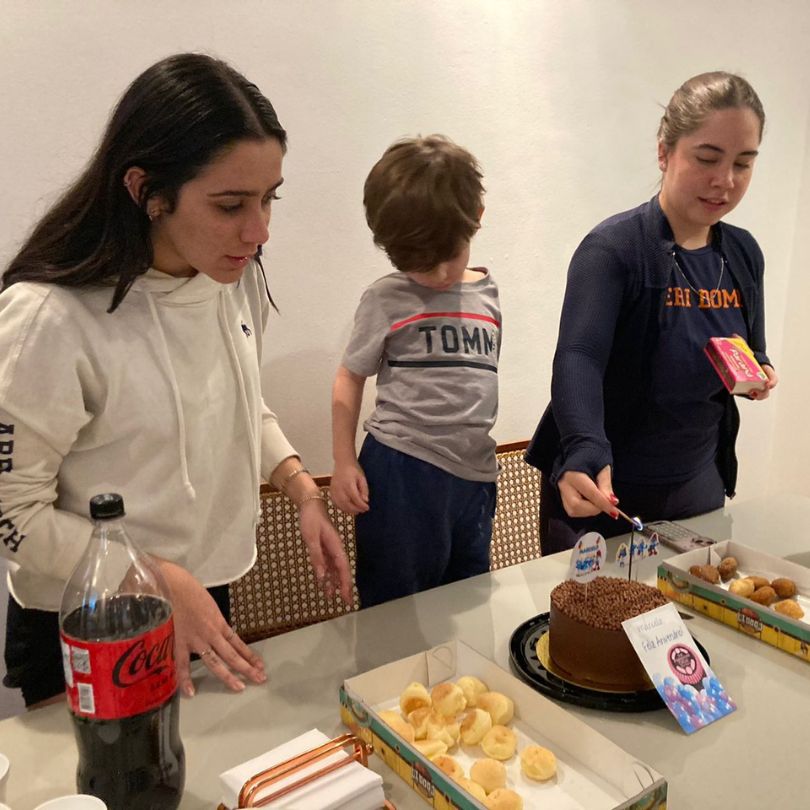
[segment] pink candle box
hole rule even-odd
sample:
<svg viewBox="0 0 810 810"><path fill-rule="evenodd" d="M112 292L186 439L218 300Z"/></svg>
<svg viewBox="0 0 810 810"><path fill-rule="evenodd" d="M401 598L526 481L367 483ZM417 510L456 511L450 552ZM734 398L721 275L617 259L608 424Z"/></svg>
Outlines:
<svg viewBox="0 0 810 810"><path fill-rule="evenodd" d="M704 350L727 390L732 394L746 394L753 390L763 390L767 381L767 376L755 358L752 351L743 338L737 337L712 337L709 341Z"/></svg>

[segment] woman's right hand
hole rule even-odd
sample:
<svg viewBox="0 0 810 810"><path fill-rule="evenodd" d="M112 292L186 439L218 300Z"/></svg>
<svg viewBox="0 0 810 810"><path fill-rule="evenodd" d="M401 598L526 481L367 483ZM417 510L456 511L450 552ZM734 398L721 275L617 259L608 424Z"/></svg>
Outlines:
<svg viewBox="0 0 810 810"><path fill-rule="evenodd" d="M606 465L598 474L595 481L585 473L569 470L562 475L558 482L558 488L564 509L569 516L575 518L581 518L594 516L603 512L615 518L619 515L615 508L618 503L618 499L613 492L610 466Z"/></svg>
<svg viewBox="0 0 810 810"><path fill-rule="evenodd" d="M335 505L344 512L354 515L368 511L369 507L369 494L367 481L362 469L358 463L336 465L331 477L330 490L330 496Z"/></svg>
<svg viewBox="0 0 810 810"><path fill-rule="evenodd" d="M267 679L262 659L247 646L226 622L216 603L206 589L193 575L177 564L153 557L169 587L173 606L178 689L190 698L195 692L190 673L190 655L196 653L211 673L223 682L233 691L244 691L245 685L242 678L258 684L264 683Z"/></svg>

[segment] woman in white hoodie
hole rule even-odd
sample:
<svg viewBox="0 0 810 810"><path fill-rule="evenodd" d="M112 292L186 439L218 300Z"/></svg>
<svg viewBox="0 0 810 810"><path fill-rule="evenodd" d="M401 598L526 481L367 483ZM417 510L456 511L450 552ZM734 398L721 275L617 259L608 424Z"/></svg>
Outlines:
<svg viewBox="0 0 810 810"><path fill-rule="evenodd" d="M115 109L101 143L84 172L37 225L4 274L0 299L0 551L9 562L10 591L6 646L7 684L21 687L27 705L39 704L64 692L57 615L63 586L89 539L88 499L98 492L117 491L124 494L129 532L157 561L174 597L178 684L190 696L189 657L197 652L211 672L236 691L266 680L263 663L229 628L226 585L246 572L255 561L255 529L261 478L280 486L300 508L300 527L315 573L327 591L351 599L351 575L341 540L328 518L320 492L262 399L259 374L263 331L271 300L260 258L279 185L286 136L271 105L258 88L226 64L203 55L181 54L157 62L132 83Z"/></svg>

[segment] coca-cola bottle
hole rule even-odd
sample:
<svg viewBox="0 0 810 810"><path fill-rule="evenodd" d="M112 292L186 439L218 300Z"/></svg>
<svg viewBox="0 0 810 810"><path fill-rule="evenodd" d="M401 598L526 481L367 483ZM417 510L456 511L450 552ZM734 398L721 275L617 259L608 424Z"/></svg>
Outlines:
<svg viewBox="0 0 810 810"><path fill-rule="evenodd" d="M172 608L166 583L157 567L128 537L123 526L124 504L119 494L102 494L90 499L90 514L96 524L90 542L66 586L60 612L61 640L67 693L78 749L77 785L80 792L92 794L102 799L110 810L175 810L183 792L185 768L184 752L179 733L179 697L177 692Z"/></svg>

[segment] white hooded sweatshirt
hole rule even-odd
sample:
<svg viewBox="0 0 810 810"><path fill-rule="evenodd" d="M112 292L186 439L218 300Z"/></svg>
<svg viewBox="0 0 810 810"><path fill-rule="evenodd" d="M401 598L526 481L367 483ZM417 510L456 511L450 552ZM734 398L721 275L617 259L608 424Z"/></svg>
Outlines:
<svg viewBox="0 0 810 810"><path fill-rule="evenodd" d="M280 462L296 453L262 399L259 374L267 298L257 266L251 262L239 283L224 286L201 274L191 278L177 278L152 270L140 277L115 312L108 313L112 287L75 289L50 284L19 282L0 294L0 553L9 560L9 588L22 607L58 610L64 584L87 545L92 529L87 503L94 494L117 491L124 497L127 530L144 550L182 565L207 587L228 583L249 570L255 559L255 535L260 477L267 478Z"/></svg>

